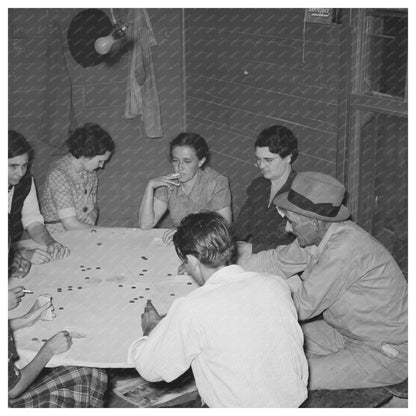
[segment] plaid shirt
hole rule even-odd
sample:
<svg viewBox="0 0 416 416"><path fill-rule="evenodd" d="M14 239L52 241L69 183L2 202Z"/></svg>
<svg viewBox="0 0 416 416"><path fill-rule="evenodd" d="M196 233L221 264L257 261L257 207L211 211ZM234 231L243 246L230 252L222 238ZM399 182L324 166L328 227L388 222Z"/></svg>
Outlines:
<svg viewBox="0 0 416 416"><path fill-rule="evenodd" d="M107 387L107 375L105 370L94 368L65 366L67 367L46 368L42 371L33 384L21 395L17 398L13 399L9 398L9 407L40 408L85 408L92 407L96 408L103 407L104 403L104 397ZM15 386L19 381L21 376L21 372L14 364L18 358L11 330L9 325L8 379L9 383L9 390Z"/></svg>
<svg viewBox="0 0 416 416"><path fill-rule="evenodd" d="M60 220L75 216L79 221L88 224L95 225L98 214L98 209L96 205L96 197L98 185L98 180L97 173L84 171L78 172L72 162L73 156L70 153L56 162L56 164L48 174L46 178L41 196L41 209L46 223L51 222L58 222L55 224L46 224L46 228L51 232L66 231Z"/></svg>

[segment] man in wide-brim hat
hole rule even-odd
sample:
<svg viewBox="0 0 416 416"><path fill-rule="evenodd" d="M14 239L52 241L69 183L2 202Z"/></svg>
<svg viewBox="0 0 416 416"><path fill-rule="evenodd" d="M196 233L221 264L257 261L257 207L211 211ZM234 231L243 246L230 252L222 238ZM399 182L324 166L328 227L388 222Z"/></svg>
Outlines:
<svg viewBox="0 0 416 416"><path fill-rule="evenodd" d="M345 194L345 187L333 177L317 172L303 172L296 176L289 191L276 197L274 201L278 211L287 218L286 230L291 232L297 237L293 243L255 254L245 253L237 261L244 269L272 273L288 279L299 320L307 321L323 313L323 319L316 319L312 322L304 322L302 326L305 339L305 350L309 364L309 389L341 389L374 387L398 383L407 378L407 283L401 271L390 253L368 233L350 220L350 210L342 204ZM300 279L295 275L302 272Z"/></svg>

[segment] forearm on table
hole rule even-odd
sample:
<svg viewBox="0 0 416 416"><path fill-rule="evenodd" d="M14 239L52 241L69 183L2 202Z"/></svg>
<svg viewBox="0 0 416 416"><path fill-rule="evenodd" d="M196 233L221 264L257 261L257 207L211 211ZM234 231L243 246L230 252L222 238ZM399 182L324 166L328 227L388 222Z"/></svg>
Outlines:
<svg viewBox="0 0 416 416"><path fill-rule="evenodd" d="M13 388L9 390L8 394L10 398L15 398L19 396L27 390L27 389L33 382L52 357L52 353L42 348L39 352L30 363L21 370L21 376L19 380Z"/></svg>
<svg viewBox="0 0 416 416"><path fill-rule="evenodd" d="M278 267L276 259L276 250L274 249L262 251L256 254L245 253L238 258L238 264L246 270L280 275L281 277L286 277L282 270Z"/></svg>
<svg viewBox="0 0 416 416"><path fill-rule="evenodd" d="M14 318L9 320L10 326L12 330L13 331L14 331L18 330L27 326L27 322L25 318L22 316L20 317Z"/></svg>
<svg viewBox="0 0 416 416"><path fill-rule="evenodd" d="M49 245L54 243L55 241L51 236L42 223L37 222L30 224L27 228L27 230L31 238L36 242L44 246L49 246Z"/></svg>
<svg viewBox="0 0 416 416"><path fill-rule="evenodd" d="M76 230L92 228L93 226L82 222L78 220L74 215L73 217L69 217L61 219L62 224L66 231Z"/></svg>

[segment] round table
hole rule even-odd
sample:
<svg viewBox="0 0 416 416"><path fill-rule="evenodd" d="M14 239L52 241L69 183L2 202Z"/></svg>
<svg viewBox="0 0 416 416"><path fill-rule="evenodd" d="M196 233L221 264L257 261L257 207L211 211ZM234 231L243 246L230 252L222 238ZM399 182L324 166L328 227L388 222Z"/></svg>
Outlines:
<svg viewBox="0 0 416 416"><path fill-rule="evenodd" d="M130 344L137 338L142 336L141 317L147 300L150 299L160 314L165 314L176 298L184 296L198 287L190 276L176 274L180 262L172 244L165 246L161 239L164 229L156 229L144 231L139 229L117 228L98 228L58 233L54 234L55 239L70 248L72 254L64 259L41 265L33 265L29 274L24 279L10 279L9 288L21 285L35 293L25 295L20 305L9 313L9 319L26 313L40 294L51 295L56 318L50 321L40 321L31 327L21 329L14 333L18 353L20 357L19 366L24 366L34 357L46 340L61 330L67 329L73 336L73 345L67 352L54 356L46 366L70 365L115 368L133 367L127 363L127 351Z"/></svg>

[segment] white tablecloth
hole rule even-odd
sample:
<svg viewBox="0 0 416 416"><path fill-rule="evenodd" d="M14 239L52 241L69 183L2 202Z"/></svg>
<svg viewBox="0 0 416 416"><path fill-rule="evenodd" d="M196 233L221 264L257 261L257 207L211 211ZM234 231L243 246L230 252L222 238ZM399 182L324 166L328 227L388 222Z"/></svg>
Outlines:
<svg viewBox="0 0 416 416"><path fill-rule="evenodd" d="M15 338L17 349L21 359L19 363L21 367L31 360L46 340L63 329L86 336L85 338L73 338L73 345L67 352L54 356L47 366L70 365L115 368L131 367L126 362L128 348L132 341L142 335L141 326L141 317L146 301L150 298L160 314L166 313L175 299L185 295L198 287L188 275L178 276L177 269L180 263L173 245L164 246L160 239L165 230L157 229L146 231L123 228L97 228L94 232L87 230L64 232L55 234L54 238L71 249L71 255L65 259L42 265L33 266L29 274L24 279L10 279L9 288L22 285L27 289L33 290L35 294L26 294L18 307L8 313L10 318L24 314L41 294L51 294L57 317L51 321L40 321L33 326L16 331Z"/></svg>

